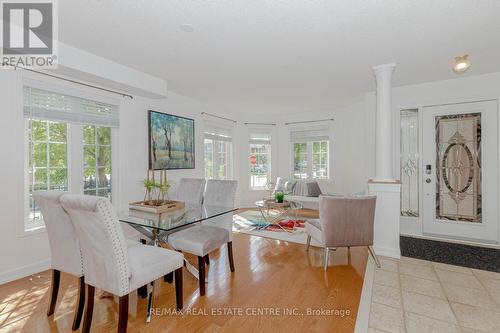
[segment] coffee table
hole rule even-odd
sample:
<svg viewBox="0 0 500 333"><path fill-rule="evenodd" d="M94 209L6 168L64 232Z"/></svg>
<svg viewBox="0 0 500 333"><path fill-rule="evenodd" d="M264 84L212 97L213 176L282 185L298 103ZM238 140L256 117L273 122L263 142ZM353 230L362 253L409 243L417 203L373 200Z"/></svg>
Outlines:
<svg viewBox="0 0 500 333"><path fill-rule="evenodd" d="M289 232L293 232L282 227L279 223L280 220L287 217L290 218L292 212L294 216L294 228L295 226L295 222L298 217L298 211L303 208L302 204L294 201L286 200L282 203L279 203L273 200L268 199L264 199L256 202L255 203L259 210L266 224L262 225L259 225L256 229L260 230L264 229L270 225L276 225L284 231ZM272 210L278 213L276 214L271 214Z"/></svg>

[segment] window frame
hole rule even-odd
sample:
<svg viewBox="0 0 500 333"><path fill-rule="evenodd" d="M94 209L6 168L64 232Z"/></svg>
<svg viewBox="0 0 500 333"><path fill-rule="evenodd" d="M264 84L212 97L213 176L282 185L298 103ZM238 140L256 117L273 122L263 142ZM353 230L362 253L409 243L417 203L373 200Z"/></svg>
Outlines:
<svg viewBox="0 0 500 333"><path fill-rule="evenodd" d="M233 142L231 137L229 136L226 137L220 136L220 140L215 137L219 136L205 131L204 136L203 146L204 156L203 160L204 162L204 177L208 179L225 180L233 180ZM206 154L205 145L207 140L211 140L212 150L211 158L212 160L212 174L209 178L206 173L206 167L205 158ZM226 174L225 178L220 177L219 173L219 169L221 157L220 146L221 143L226 145L226 165L225 163L226 170Z"/></svg>
<svg viewBox="0 0 500 333"><path fill-rule="evenodd" d="M291 142L290 148L291 156L291 167L290 178L298 180L303 179L330 179L331 172L330 153L330 139L325 139L321 140L305 140L301 141ZM314 177L314 155L313 146L315 142L326 142L327 145L326 150L326 163L327 173L326 177ZM295 152L294 145L297 144L307 144L306 153L307 166L306 169L306 178L299 178L295 177Z"/></svg>
<svg viewBox="0 0 500 333"><path fill-rule="evenodd" d="M252 145L263 145L268 146L267 159L267 179L266 184L272 180L272 137L270 132L264 134L267 134L269 139L251 139L251 134L248 143L248 152L247 156L248 160L248 174L249 186L250 190L255 191L267 190L266 185L260 186L252 186L252 166L249 160L252 155ZM263 130L258 131L256 130L255 132L260 132L265 133L261 131ZM253 131L250 131L250 134L254 132ZM260 152L257 154L262 155Z"/></svg>

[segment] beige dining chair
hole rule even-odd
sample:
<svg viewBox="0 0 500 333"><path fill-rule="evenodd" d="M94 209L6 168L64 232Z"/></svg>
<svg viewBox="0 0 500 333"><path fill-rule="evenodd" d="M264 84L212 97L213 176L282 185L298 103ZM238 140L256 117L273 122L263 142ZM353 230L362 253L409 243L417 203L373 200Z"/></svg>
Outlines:
<svg viewBox="0 0 500 333"><path fill-rule="evenodd" d="M330 250L334 250L339 247L344 247L367 246L370 253L378 267L381 267L378 259L372 247L373 243L373 234L376 198L375 196L350 197L326 196L320 196L319 203L319 220L315 219L308 220L305 226L305 230L308 235L307 238L306 250L310 248L311 237L320 243L325 250L324 261L324 269L327 270Z"/></svg>

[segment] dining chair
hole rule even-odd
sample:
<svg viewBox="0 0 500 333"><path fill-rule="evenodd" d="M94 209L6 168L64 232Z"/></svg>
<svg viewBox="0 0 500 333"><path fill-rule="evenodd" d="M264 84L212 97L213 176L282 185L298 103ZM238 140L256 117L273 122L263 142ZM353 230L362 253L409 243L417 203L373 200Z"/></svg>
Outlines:
<svg viewBox="0 0 500 333"><path fill-rule="evenodd" d="M195 204L199 205L202 203L204 190L205 190L205 179L199 178L181 178L177 189L176 200L184 202L188 204Z"/></svg>
<svg viewBox="0 0 500 333"><path fill-rule="evenodd" d="M78 278L78 289L76 306L73 319L72 330L76 330L79 328L83 312L85 300L85 289L83 273L83 267L79 243L69 216L64 210L61 205L60 198L66 192L58 191L34 191L33 196L35 202L39 207L42 214L48 237L51 254L52 278L49 304L47 316L51 316L54 312L58 294L61 272L72 275Z"/></svg>
<svg viewBox="0 0 500 333"><path fill-rule="evenodd" d="M368 246L367 247L378 268L380 265L378 259L372 247L373 243L373 233L376 198L375 196L352 197L320 196L319 201L319 220L315 219L311 219L306 222L305 229L307 236L306 250L310 248L311 237L320 243L325 250L324 261L324 269L327 270L330 250L334 250L338 247Z"/></svg>
<svg viewBox="0 0 500 333"><path fill-rule="evenodd" d="M193 226L174 233L168 236L167 240L171 247L179 251L189 253L198 257L198 273L200 296L205 295L205 265L209 263L209 254L227 243L228 257L231 272L234 272L234 265L232 243L232 228L233 218L232 214L224 214L224 215L207 220L198 225ZM205 209L210 210L210 207L222 206L227 207L234 207L237 182L229 180L208 180L206 186L203 203Z"/></svg>
<svg viewBox="0 0 500 333"><path fill-rule="evenodd" d="M182 277L183 255L177 252L158 247L146 245L136 242L127 241L111 203L107 198L81 195L66 194L61 197L62 206L68 212L78 237L83 260L83 267L87 292L87 303L83 326L83 332L90 332L93 310L95 287L119 297L119 309L118 332L126 332L128 317L128 294L140 287L152 283L148 297L148 306L147 321L150 321L153 295L154 281L168 273L175 271L176 304L178 309L182 309Z"/></svg>

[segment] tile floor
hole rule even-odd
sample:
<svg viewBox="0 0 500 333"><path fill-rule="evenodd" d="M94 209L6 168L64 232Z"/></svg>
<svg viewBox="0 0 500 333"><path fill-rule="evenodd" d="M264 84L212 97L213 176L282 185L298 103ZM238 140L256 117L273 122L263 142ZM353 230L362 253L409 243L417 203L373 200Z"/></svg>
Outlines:
<svg viewBox="0 0 500 333"><path fill-rule="evenodd" d="M381 269L376 268L372 293L369 327L369 333L382 332L405 332L409 333L420 332L428 333L467 332L500 332L500 273L484 271L404 257L399 260L381 257Z"/></svg>

